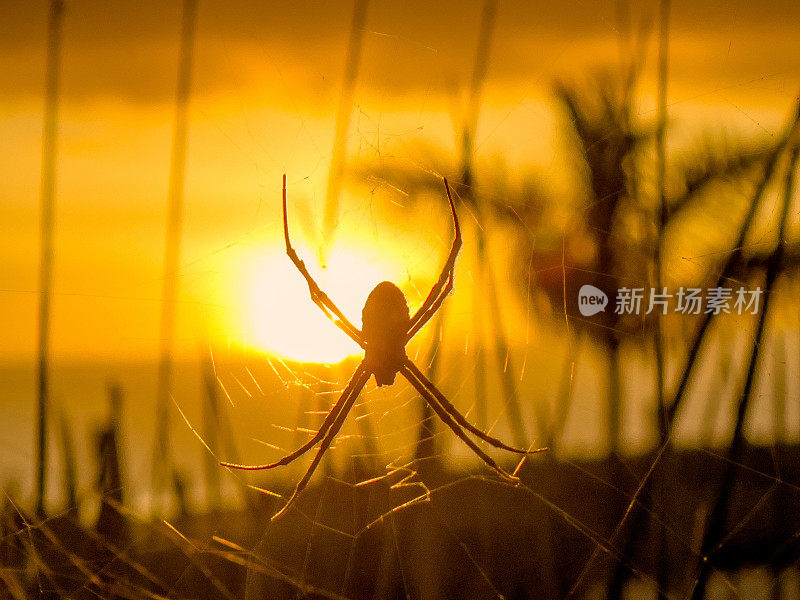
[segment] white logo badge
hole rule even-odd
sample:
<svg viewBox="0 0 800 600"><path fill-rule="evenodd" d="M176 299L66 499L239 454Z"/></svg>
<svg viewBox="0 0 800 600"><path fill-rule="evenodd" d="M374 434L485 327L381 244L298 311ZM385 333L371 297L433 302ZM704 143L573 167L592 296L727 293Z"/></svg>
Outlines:
<svg viewBox="0 0 800 600"><path fill-rule="evenodd" d="M581 287L578 294L578 305L580 313L584 316L592 316L600 312L604 312L608 302L608 297L603 291L592 285L586 284Z"/></svg>

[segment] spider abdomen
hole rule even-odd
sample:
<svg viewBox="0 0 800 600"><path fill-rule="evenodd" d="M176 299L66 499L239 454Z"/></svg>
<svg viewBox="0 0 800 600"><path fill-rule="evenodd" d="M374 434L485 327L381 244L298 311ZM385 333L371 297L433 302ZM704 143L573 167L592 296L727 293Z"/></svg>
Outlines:
<svg viewBox="0 0 800 600"><path fill-rule="evenodd" d="M410 322L409 308L403 292L393 283L385 281L376 286L370 293L365 303L362 313L362 332L366 343L365 354L365 364L374 374L378 386L391 385L406 359L405 348Z"/></svg>

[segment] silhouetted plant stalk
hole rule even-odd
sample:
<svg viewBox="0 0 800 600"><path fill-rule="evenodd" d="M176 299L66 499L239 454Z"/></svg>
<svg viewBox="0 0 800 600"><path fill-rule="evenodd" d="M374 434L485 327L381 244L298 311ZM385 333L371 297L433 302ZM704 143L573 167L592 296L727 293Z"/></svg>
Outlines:
<svg viewBox="0 0 800 600"><path fill-rule="evenodd" d="M735 343L735 338L731 330L723 330L719 332L720 340L717 345L719 349L719 356L714 374L716 383L711 389L726 390L732 389L736 386L737 373L733 368L733 350ZM722 394L711 394L706 403L704 414L701 421L703 428L699 440L700 447L710 448L714 443L717 416L724 397Z"/></svg>
<svg viewBox="0 0 800 600"><path fill-rule="evenodd" d="M660 0L659 9L658 111L655 138L656 160L656 185L658 200L657 236L654 251L655 288L659 294L662 290L664 281L664 269L662 257L665 229L669 215L665 189L666 161L667 93L669 57L669 30L670 0ZM656 311L654 342L656 369L657 417L660 444L665 444L668 436L665 399L665 361L666 345L663 313ZM656 570L656 588L659 600L666 600L666 593L669 583L669 572L667 550L667 532L656 523L650 528L655 534L658 547ZM664 523L664 514L666 482L664 475L658 475L656 496L660 501L660 507L653 500L653 496L648 497L649 504L648 508L660 517L660 521Z"/></svg>
<svg viewBox="0 0 800 600"><path fill-rule="evenodd" d="M476 423L479 428L485 428L487 420L486 340L484 336L483 317L488 310L489 324L493 338L497 371L500 375L506 411L515 445L523 449L529 445L525 429L517 391L514 366L499 306L496 282L493 276L488 254L485 224L486 218L482 199L475 194L473 161L474 157L474 138L477 127L481 93L487 72L497 10L497 0L485 0L483 8L476 55L470 87L465 125L462 133L461 182L461 199L473 210L477 221L476 234L476 287L473 304L475 329L477 344L475 374ZM479 298L485 298L487 302L480 302Z"/></svg>
<svg viewBox="0 0 800 600"><path fill-rule="evenodd" d="M468 206L477 222L476 235L476 291L473 304L473 328L475 336L474 364L475 421L478 427L485 428L487 419L487 400L486 343L483 323L487 312L495 343L497 363L504 391L503 396L509 421L517 446L527 447L527 441L516 391L515 372L507 340L502 324L497 296L496 284L490 273L486 236L483 230L485 215L482 204L483 200L475 196L473 162L474 156L473 139L480 107L480 95L486 75L497 8L497 0L486 0L483 7L475 60L469 90L465 120L461 135L460 173L457 179L459 183L456 187L460 201ZM430 420L431 412L424 403L421 409L422 422L418 430L417 455L429 455L436 432L436 422ZM441 335L439 323L428 356L429 370L437 370L439 360ZM398 187L417 186L421 183L408 179L414 176L402 172ZM419 187L435 189L439 194L439 183L427 180ZM444 320L447 307L445 302L439 313L439 319ZM485 304L478 300L478 294L489 299Z"/></svg>
<svg viewBox="0 0 800 600"><path fill-rule="evenodd" d="M360 470L359 476L371 477L384 465L380 465L380 452L377 440L373 416L368 406L366 399L362 398L362 402L357 402L353 411L360 439L361 451L357 464ZM351 366L337 367L337 380L343 380L350 375Z"/></svg>
<svg viewBox="0 0 800 600"><path fill-rule="evenodd" d="M634 178L627 176L626 165L633 163L638 140L633 131L631 99L633 92L627 88L633 85L634 79L626 77L621 91L617 92L608 84L600 84L599 94L602 108L599 114L594 114L590 102L575 90L562 85L557 87L557 95L569 114L570 123L578 143L588 171L588 207L584 218L596 245L596 258L590 269L595 273L614 273L616 265L616 243L614 237L615 223L624 201L632 195L631 184ZM620 344L618 328L620 318L610 312L599 329L590 331L601 343L607 354L607 368L608 390L606 405L608 414L607 433L610 452L615 455L618 451L620 406L619 385L619 356ZM563 291L559 288L558 292L563 302Z"/></svg>
<svg viewBox="0 0 800 600"><path fill-rule="evenodd" d="M669 39L669 22L670 0L661 0L660 7L659 56L658 83L658 112L655 136L656 160L656 186L658 198L657 238L654 257L656 290L661 292L663 284L662 250L665 226L668 220L668 209L665 190L666 156L665 143L667 120L667 90ZM658 424L661 442L665 442L667 435L666 412L664 394L664 338L663 315L656 310L655 351L656 355Z"/></svg>
<svg viewBox="0 0 800 600"><path fill-rule="evenodd" d="M471 161L473 153L473 137L477 128L480 105L481 94L488 69L489 59L496 20L497 6L497 0L484 0L474 66L470 86L465 124L462 133L464 137L463 147L465 160Z"/></svg>
<svg viewBox="0 0 800 600"><path fill-rule="evenodd" d="M697 582L692 595L693 600L702 600L705 596L708 578L713 568L713 554L724 541L724 529L728 518L731 494L736 480L737 470L746 442L744 435L744 424L763 343L765 327L777 279L782 271L782 263L785 245L784 238L789 208L794 192L795 173L800 147L796 142L790 153L786 177L783 202L780 215L777 244L768 261L765 279L765 289L763 305L758 316L757 327L749 359L745 383L738 402L735 426L731 443L728 452L723 478L714 507L709 518L701 546Z"/></svg>
<svg viewBox="0 0 800 600"><path fill-rule="evenodd" d="M529 276L519 280L527 282L528 293L545 293L554 310L566 312L565 299L578 291L572 289L566 266L582 271L581 283L592 283L602 288L614 276L635 280L649 279L655 288L654 270L664 271L660 256L654 256L654 247L660 244L668 225L659 227L659 221L673 223L677 214L697 201L711 184L743 177L753 167L766 161L768 152L761 148L745 148L723 153L715 148L704 149L700 156L687 165L675 165L676 178L685 184L685 189L667 198L663 183L657 186L655 218L646 224L642 221L646 212L640 180L641 164L649 157L642 151L657 146L656 131L638 123L633 95L642 58L635 57L620 77L622 85L608 77L598 79L593 90L583 91L574 86L556 85L556 94L568 116L568 124L576 143L576 155L582 159L580 176L585 177L586 205L573 218L574 226L564 231L564 240L591 240L594 252L584 255L560 253L563 277L561 281ZM620 399L615 399L615 354L629 333L642 338L642 322L607 314L588 323L576 319L574 327L585 331L602 346L606 357L610 390L607 398L608 438L612 454L618 450L618 421ZM551 270L557 254L554 248L539 250L529 241L528 248L521 248L529 273L536 273L537 263ZM658 340L662 346L655 351L664 354L665 337L654 332L652 316L643 323L648 345ZM653 230L661 230L645 239L630 236L628 224L633 220ZM537 208L520 202L514 211L536 218ZM662 371L661 394L665 396ZM663 432L665 418L657 427ZM666 116L664 116L663 136L666 132Z"/></svg>
<svg viewBox="0 0 800 600"><path fill-rule="evenodd" d="M324 268L327 262L327 255L334 238L339 217L339 203L346 161L347 137L354 101L354 93L359 71L363 46L364 29L369 2L368 0L355 0L350 28L345 65L345 69L335 122L335 130L327 185L325 210L323 218L323 240L319 249L319 262ZM361 461L368 470L373 470L378 449L370 414L366 414L357 420L365 453Z"/></svg>
<svg viewBox="0 0 800 600"><path fill-rule="evenodd" d="M422 399L420 421L414 453L414 459L429 458L435 456L437 452L436 434L437 424L435 414L429 404ZM427 367L426 371L428 379L436 381L441 361L441 350L446 306L444 303L435 317L434 332L432 341L427 358L424 363Z"/></svg>
<svg viewBox="0 0 800 600"><path fill-rule="evenodd" d="M362 51L364 27L369 0L355 0L350 30L343 83L335 120L335 131L327 185L326 202L323 224L323 241L319 251L320 265L326 265L327 252L333 241L339 216L339 200L346 158L347 137L353 105L354 92L359 70Z"/></svg>
<svg viewBox="0 0 800 600"><path fill-rule="evenodd" d="M101 497L101 504L95 527L98 533L116 544L124 544L128 542L130 525L123 508L125 500L121 452L119 441L122 435L121 418L123 407L123 390L118 384L110 384L107 389L109 406L109 415L107 423L98 431L96 443L98 466L98 476L96 482L96 488Z"/></svg>
<svg viewBox="0 0 800 600"><path fill-rule="evenodd" d="M774 389L773 422L773 436L780 452L788 438L788 429L786 425L786 416L787 376L788 362L786 338L785 333L778 337L774 345L773 354L775 358L774 362L776 369Z"/></svg>
<svg viewBox="0 0 800 600"><path fill-rule="evenodd" d="M62 407L58 412L58 418L62 451L62 459L64 478L64 487L66 498L66 505L67 509L71 509L76 508L78 503L77 496L77 461L75 453L73 439L68 417Z"/></svg>
<svg viewBox="0 0 800 600"><path fill-rule="evenodd" d="M183 213L184 187L188 132L188 109L191 90L191 79L197 8L197 0L184 0L183 7L179 65L176 99L176 109L173 133L168 187L166 235L164 257L164 269L160 323L159 359L157 389L156 430L152 469L153 510L158 511L160 507L160 496L166 486L171 463L169 449L170 407L172 386L173 349Z"/></svg>
<svg viewBox="0 0 800 600"><path fill-rule="evenodd" d="M39 329L38 342L38 415L37 421L35 509L38 516L43 517L45 513L47 456L47 430L49 394L49 368L50 308L51 303L54 254L54 222L56 183L56 161L58 130L59 89L63 11L64 6L62 0L51 0L48 19L45 106L42 146L41 189L41 242L40 291L38 318Z"/></svg>
<svg viewBox="0 0 800 600"><path fill-rule="evenodd" d="M749 204L748 210L739 229L734 249L721 270L714 287L722 287L729 278L734 270L741 262L741 253L745 240L750 233L755 215L759 209L765 191L774 174L780 158L787 147L791 145L800 128L800 102L798 102L789 121L765 162L762 175L758 181ZM633 547L638 533L643 531L643 523L652 500L655 469L651 469L644 477L637 492L629 503L630 510L625 513L619 528L621 539L617 540L615 534L610 541L622 549L623 555L627 556ZM661 445L661 455L665 456L671 449L671 434L676 416L687 391L690 380L696 366L714 314L708 313L703 315L702 319L694 338L672 402L666 409L666 439ZM621 594L626 566L619 564L611 578L608 596L613 597ZM622 528L629 519L628 528ZM659 588L659 594L663 594L665 590Z"/></svg>
<svg viewBox="0 0 800 600"><path fill-rule="evenodd" d="M714 287L722 287L731 276L732 272L741 261L742 252L744 244L761 203L766 188L774 173L780 157L800 128L800 103L797 104L792 119L769 155L765 163L762 177L758 182L745 217L741 226L731 254L725 264L718 277ZM709 313L704 314L687 357L687 361L676 389L673 400L667 409L667 420L670 427L685 397L689 382L697 360L709 326L715 315Z"/></svg>
<svg viewBox="0 0 800 600"><path fill-rule="evenodd" d="M206 444L214 453L206 451L204 464L206 497L207 509L214 511L219 509L221 505L220 467L219 460L215 454L219 452L220 443L220 421L219 398L213 364L210 354L204 353L202 361L202 378L205 391L203 409L203 437ZM238 462L238 456L225 454L234 462Z"/></svg>
<svg viewBox="0 0 800 600"><path fill-rule="evenodd" d="M787 455L788 429L786 425L786 405L788 360L786 332L782 332L778 337L773 347L773 359L772 363L776 369L776 378L773 391L773 435L776 445L774 450L775 454L776 474L779 478L783 476L781 465L790 460ZM772 527L774 531L782 531L786 529L784 523L785 515L789 514L792 509L794 502L787 489L782 486L775 490L775 509L772 513ZM773 590L772 599L781 600L780 588L781 584L781 566L773 563L770 567Z"/></svg>
<svg viewBox="0 0 800 600"><path fill-rule="evenodd" d="M574 378L578 346L581 340L570 337L565 357L558 391L556 397L556 403L547 433L546 446L551 450L546 454L551 459L555 457L555 450L560 442L572 402L574 394Z"/></svg>
<svg viewBox="0 0 800 600"><path fill-rule="evenodd" d="M495 278L492 273L484 225L485 221L481 205L482 200L472 196L469 188L464 188L468 192L461 197L466 201L470 199L478 224L476 228L476 282L473 298L474 324L476 341L475 372L476 422L478 427L485 428L487 419L487 381L486 374L487 362L486 349L490 342L485 338L484 317L488 315L489 335L493 337L495 367L500 377L507 418L511 429L515 446L525 449L529 445L517 391L514 362L503 325Z"/></svg>
<svg viewBox="0 0 800 600"><path fill-rule="evenodd" d="M209 345L208 352L204 352L201 359L203 387L205 391L203 407L203 438L210 451L206 452L205 469L205 476L208 506L211 511L221 508L222 504L221 481L219 459L220 453L233 462L241 462L227 412L220 410L219 401L219 384L215 370L213 354ZM256 505L244 479L235 479L242 491L242 497L246 507L250 510L254 510Z"/></svg>
<svg viewBox="0 0 800 600"><path fill-rule="evenodd" d="M461 199L465 202L472 194L472 169L473 151L472 136L477 124L480 105L480 93L486 75L496 12L496 0L485 0L483 9L474 66L471 82L466 116L462 131L461 162L461 172L459 181L464 190ZM482 429L486 429L486 394L485 349L482 342L483 320L483 313L474 302L473 315L473 327L478 341L475 352L475 377L474 386L476 402L476 425ZM437 423L431 408L425 400L421 398L421 413L422 419L419 429L415 457L433 456ZM428 377L433 381L439 366L444 319L448 305L444 303L436 319L436 328L428 358ZM486 243L483 237L479 235L478 246Z"/></svg>

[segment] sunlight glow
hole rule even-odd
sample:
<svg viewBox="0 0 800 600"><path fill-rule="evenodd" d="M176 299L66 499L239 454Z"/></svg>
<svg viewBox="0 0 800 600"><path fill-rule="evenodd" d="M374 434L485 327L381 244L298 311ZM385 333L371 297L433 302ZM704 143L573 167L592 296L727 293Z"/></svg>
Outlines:
<svg viewBox="0 0 800 600"><path fill-rule="evenodd" d="M335 363L364 351L330 321L310 299L306 282L285 254L271 253L263 259L254 261L249 273L249 292L245 327L249 337L247 345L294 360L304 362ZM352 323L361 328L361 310L370 291L381 281L391 279L395 269L374 259L367 260L354 250L334 249L329 256L327 269L321 269L310 252L298 250L311 274Z"/></svg>

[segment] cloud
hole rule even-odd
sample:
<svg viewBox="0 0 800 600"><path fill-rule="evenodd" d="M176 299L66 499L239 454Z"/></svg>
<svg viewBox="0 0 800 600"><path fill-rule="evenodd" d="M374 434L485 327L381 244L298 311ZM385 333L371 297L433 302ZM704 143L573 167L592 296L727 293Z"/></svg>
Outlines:
<svg viewBox="0 0 800 600"><path fill-rule="evenodd" d="M196 95L260 91L268 102L325 103L338 93L353 6L353 1L311 2L274 2L199 0L194 91ZM88 102L111 98L130 103L172 102L176 83L181 10L180 1L67 0L64 18L62 96L69 101ZM432 2L416 0L401 3L372 0L368 9L359 89L396 94L438 93L451 95L469 82L483 0ZM613 3L542 3L514 0L499 3L489 71L489 83L528 85L531 79L545 87L557 75L584 70L588 65L616 61L621 26ZM771 3L769 10L743 0L723 4L709 0L685 5L674 4L672 20L673 77L717 77L721 66L729 77L780 72L800 73L800 59L793 49L792 24L800 21L800 4L790 0ZM4 0L0 13L0 103L40 100L43 92L47 1ZM629 27L635 34L639 21L654 21L655 1L637 5ZM691 57L704 59L700 64L692 63Z"/></svg>

